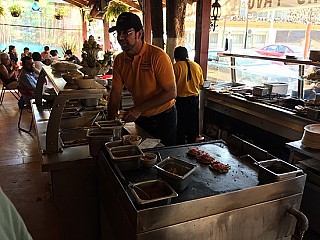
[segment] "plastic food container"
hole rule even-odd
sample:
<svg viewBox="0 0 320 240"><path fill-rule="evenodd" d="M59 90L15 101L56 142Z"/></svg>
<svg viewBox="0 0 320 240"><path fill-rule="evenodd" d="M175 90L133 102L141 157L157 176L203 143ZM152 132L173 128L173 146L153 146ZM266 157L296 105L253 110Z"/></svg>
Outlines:
<svg viewBox="0 0 320 240"><path fill-rule="evenodd" d="M131 184L128 185L128 186L132 193L137 203L141 205L160 201L164 200L166 204L170 204L171 200L171 198L176 197L179 195L164 181L157 179L159 180L152 180Z"/></svg>
<svg viewBox="0 0 320 240"><path fill-rule="evenodd" d="M187 162L174 157L168 157L162 161L155 166L157 169L158 177L159 177L167 182L177 191L181 191L185 189L185 188L189 186L192 180L192 174L195 170L197 166L193 164Z"/></svg>
<svg viewBox="0 0 320 240"><path fill-rule="evenodd" d="M259 169L258 179L260 183L269 183L286 180L293 178L297 176L297 174L302 173L303 171L297 167L279 159L272 159L270 160L260 161L257 165Z"/></svg>
<svg viewBox="0 0 320 240"><path fill-rule="evenodd" d="M112 142L113 140L113 131L108 129L107 130L99 129L88 129L87 133L87 137L89 141L89 145L90 155L94 157L100 156L99 155L103 144L107 142Z"/></svg>

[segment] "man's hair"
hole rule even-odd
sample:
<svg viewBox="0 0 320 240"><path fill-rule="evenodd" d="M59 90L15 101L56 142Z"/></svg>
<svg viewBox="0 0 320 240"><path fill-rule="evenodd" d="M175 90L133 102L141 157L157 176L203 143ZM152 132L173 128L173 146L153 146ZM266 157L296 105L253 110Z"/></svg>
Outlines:
<svg viewBox="0 0 320 240"><path fill-rule="evenodd" d="M25 64L28 60L32 60L32 58L28 56L26 56L21 59L23 67Z"/></svg>
<svg viewBox="0 0 320 240"><path fill-rule="evenodd" d="M67 50L66 50L65 54L67 54L70 55L68 54L72 55L72 51L69 49Z"/></svg>
<svg viewBox="0 0 320 240"><path fill-rule="evenodd" d="M50 50L49 49L49 46L45 46L44 49L46 51Z"/></svg>
<svg viewBox="0 0 320 240"><path fill-rule="evenodd" d="M56 56L58 54L57 50L50 50L50 55L52 56Z"/></svg>
<svg viewBox="0 0 320 240"><path fill-rule="evenodd" d="M33 60L36 61L41 61L41 54L38 52L33 52L32 55Z"/></svg>
<svg viewBox="0 0 320 240"><path fill-rule="evenodd" d="M25 46L24 51L27 50L29 51L29 49L30 48L26 47Z"/></svg>

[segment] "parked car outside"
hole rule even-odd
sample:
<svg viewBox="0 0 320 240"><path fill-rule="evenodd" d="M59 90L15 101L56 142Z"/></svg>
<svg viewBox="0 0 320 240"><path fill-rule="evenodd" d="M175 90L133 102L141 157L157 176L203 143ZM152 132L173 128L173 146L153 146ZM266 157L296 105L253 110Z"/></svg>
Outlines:
<svg viewBox="0 0 320 240"><path fill-rule="evenodd" d="M303 50L301 47L293 45L275 44L270 44L255 51L258 53L265 56L276 57L284 57L287 55L293 56L300 59L301 58L303 58Z"/></svg>

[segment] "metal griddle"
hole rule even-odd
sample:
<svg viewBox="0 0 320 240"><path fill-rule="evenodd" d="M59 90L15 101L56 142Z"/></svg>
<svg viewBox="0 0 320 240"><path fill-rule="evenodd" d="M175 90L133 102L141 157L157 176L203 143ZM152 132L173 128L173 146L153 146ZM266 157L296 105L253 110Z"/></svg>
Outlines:
<svg viewBox="0 0 320 240"><path fill-rule="evenodd" d="M241 190L259 185L257 168L251 163L241 161L240 159L233 155L232 155L225 142L221 140L206 143L192 144L154 149L149 149L144 151L160 153L162 159L163 159L169 156L173 156L185 161L195 164L198 166L192 175L192 180L190 185L186 189L179 193L178 197L172 199L171 203L177 203L211 196L234 191ZM187 155L188 148L196 147L208 153L217 160L231 166L231 168L227 174L219 174L209 169L208 165L202 164L196 161L196 159ZM157 172L155 168L141 168L131 171L118 173L125 184L129 182L135 183L153 179L157 179Z"/></svg>

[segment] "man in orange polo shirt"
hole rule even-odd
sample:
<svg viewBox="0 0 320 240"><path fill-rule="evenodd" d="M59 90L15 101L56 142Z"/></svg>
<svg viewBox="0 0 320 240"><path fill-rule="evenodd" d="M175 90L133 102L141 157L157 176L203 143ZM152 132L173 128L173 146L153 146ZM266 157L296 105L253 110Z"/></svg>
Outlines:
<svg viewBox="0 0 320 240"><path fill-rule="evenodd" d="M109 32L117 31L117 39L123 51L115 58L113 66L113 72L112 87L109 98L108 107L108 119L114 119L120 105L122 90L124 85L132 95L134 104L132 108L128 109L123 118L124 121L133 121L156 138L159 138L164 145L176 145L177 115L175 105L176 89L175 78L171 61L168 55L161 49L144 42L144 33L142 24L139 17L134 13L126 12L119 15L115 26L109 29Z"/></svg>

